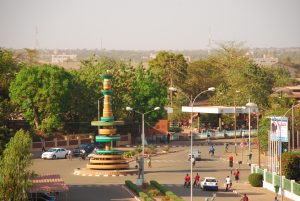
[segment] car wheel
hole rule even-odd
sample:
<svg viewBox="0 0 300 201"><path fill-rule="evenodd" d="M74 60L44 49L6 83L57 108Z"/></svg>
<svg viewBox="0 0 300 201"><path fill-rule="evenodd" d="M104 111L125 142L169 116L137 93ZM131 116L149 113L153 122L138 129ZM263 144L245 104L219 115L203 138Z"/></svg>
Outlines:
<svg viewBox="0 0 300 201"><path fill-rule="evenodd" d="M53 154L52 159L56 159L56 155L54 155Z"/></svg>

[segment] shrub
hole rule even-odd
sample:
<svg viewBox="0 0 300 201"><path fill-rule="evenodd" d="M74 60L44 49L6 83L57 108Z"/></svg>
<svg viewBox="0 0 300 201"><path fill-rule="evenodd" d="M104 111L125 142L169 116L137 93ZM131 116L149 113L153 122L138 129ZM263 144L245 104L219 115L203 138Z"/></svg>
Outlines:
<svg viewBox="0 0 300 201"><path fill-rule="evenodd" d="M181 127L170 127L169 130L169 132L173 132L177 133L182 131Z"/></svg>
<svg viewBox="0 0 300 201"><path fill-rule="evenodd" d="M127 151L123 153L123 157L128 158L133 157L135 155L135 151Z"/></svg>
<svg viewBox="0 0 300 201"><path fill-rule="evenodd" d="M140 189L139 189L137 185L135 185L132 181L128 180L125 181L126 186L136 193L138 196L139 197L143 199L141 200L148 201L154 201L154 200Z"/></svg>
<svg viewBox="0 0 300 201"><path fill-rule="evenodd" d="M167 189L161 185L156 181L152 180L151 182L150 180L150 184L156 188L162 193L172 200L175 201L183 201L183 199L179 197L172 192Z"/></svg>
<svg viewBox="0 0 300 201"><path fill-rule="evenodd" d="M142 147L140 144L136 149L137 152L140 153L141 153L143 148Z"/></svg>
<svg viewBox="0 0 300 201"><path fill-rule="evenodd" d="M154 188L153 189L149 189L147 193L152 197L158 196L159 194L160 193L158 189Z"/></svg>
<svg viewBox="0 0 300 201"><path fill-rule="evenodd" d="M248 180L250 184L254 187L262 187L263 175L259 173L253 173L249 175Z"/></svg>
<svg viewBox="0 0 300 201"><path fill-rule="evenodd" d="M300 165L300 152L287 152L282 154L282 162L283 166L282 168L284 176L288 179L293 180L300 181L300 173L299 169Z"/></svg>

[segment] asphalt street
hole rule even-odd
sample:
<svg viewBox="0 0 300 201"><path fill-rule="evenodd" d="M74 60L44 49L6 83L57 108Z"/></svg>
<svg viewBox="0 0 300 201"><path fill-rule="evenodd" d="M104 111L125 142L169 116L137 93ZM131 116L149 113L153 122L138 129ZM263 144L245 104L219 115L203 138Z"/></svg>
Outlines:
<svg viewBox="0 0 300 201"><path fill-rule="evenodd" d="M71 161L66 159L50 160L34 159L33 170L40 174L59 174L70 188L69 196L68 197L70 201L80 201L82 200L97 201L125 200L124 201L134 200L132 195L122 188L124 181L128 179L134 182L136 181L137 176L115 177L99 177L79 176L73 175L73 169L85 167L88 161L81 161L77 158L75 158ZM184 178L187 173L190 174L190 163L188 160L188 154L190 149L187 145L186 147L175 147L170 149L178 152L159 155L152 158L152 168L148 168L146 163L145 166L145 181L155 180L164 185L172 191L186 200L190 200L190 189L184 188L183 187ZM216 146L216 152L214 157L210 157L208 154L209 146L195 146L194 149L200 149L202 153L202 160L196 162L196 166L193 170L194 173L199 173L201 179L206 176L216 177L219 182L219 191L203 191L199 189L193 189L194 200L205 200L206 197L212 197L215 192L216 194L216 201L230 200L237 201L241 198L231 191L225 192L224 184L226 176L231 176L227 161L220 160L224 152L224 147L220 145L221 146ZM249 169L245 164L240 167L241 178L240 182L245 182L249 173ZM134 166L136 162L133 162L129 165ZM233 187L239 183L233 182Z"/></svg>

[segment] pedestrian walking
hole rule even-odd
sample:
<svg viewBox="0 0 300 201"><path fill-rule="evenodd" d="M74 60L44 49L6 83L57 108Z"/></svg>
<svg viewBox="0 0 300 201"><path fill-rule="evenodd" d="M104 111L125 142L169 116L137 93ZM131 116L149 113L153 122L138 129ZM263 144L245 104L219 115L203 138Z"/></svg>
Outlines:
<svg viewBox="0 0 300 201"><path fill-rule="evenodd" d="M186 174L185 178L184 179L184 187L187 187L187 189L190 185L190 179L191 179L189 175L190 174Z"/></svg>
<svg viewBox="0 0 300 201"><path fill-rule="evenodd" d="M194 156L193 155L191 159L193 167L195 166L196 161Z"/></svg>
<svg viewBox="0 0 300 201"><path fill-rule="evenodd" d="M68 150L68 159L71 160L72 160L72 151L70 150Z"/></svg>
<svg viewBox="0 0 300 201"><path fill-rule="evenodd" d="M225 153L228 153L228 148L229 144L227 143L225 143Z"/></svg>
<svg viewBox="0 0 300 201"><path fill-rule="evenodd" d="M200 177L198 173L197 173L194 179L193 187L200 187Z"/></svg>
<svg viewBox="0 0 300 201"><path fill-rule="evenodd" d="M245 193L244 195L240 201L249 201L249 199L247 195Z"/></svg>
<svg viewBox="0 0 300 201"><path fill-rule="evenodd" d="M239 178L239 175L240 173L237 167L236 170L234 172L235 181L238 182Z"/></svg>
<svg viewBox="0 0 300 201"><path fill-rule="evenodd" d="M170 133L168 133L167 136L167 142L169 145L170 141L170 136L171 138Z"/></svg>
<svg viewBox="0 0 300 201"><path fill-rule="evenodd" d="M274 199L274 201L279 201L276 196Z"/></svg>
<svg viewBox="0 0 300 201"><path fill-rule="evenodd" d="M152 167L151 160L151 155L149 153L147 160L148 168L151 168Z"/></svg>
<svg viewBox="0 0 300 201"><path fill-rule="evenodd" d="M230 178L228 175L226 178L226 190L227 192L230 188L231 190L231 187L232 183Z"/></svg>

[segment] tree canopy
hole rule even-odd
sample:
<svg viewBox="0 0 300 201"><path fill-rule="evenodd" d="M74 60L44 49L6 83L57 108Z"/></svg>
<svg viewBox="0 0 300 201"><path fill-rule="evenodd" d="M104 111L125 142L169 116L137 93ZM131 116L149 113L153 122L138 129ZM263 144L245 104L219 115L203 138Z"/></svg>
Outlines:
<svg viewBox="0 0 300 201"><path fill-rule="evenodd" d="M187 75L187 69L188 65L187 62L182 54L175 54L170 52L162 51L158 53L154 59L149 61L149 68L153 73L161 78L164 84L168 87L173 86L173 84L177 85L177 86L184 82L185 79Z"/></svg>
<svg viewBox="0 0 300 201"><path fill-rule="evenodd" d="M26 67L21 70L16 77L16 78L12 83L10 87L10 95L12 102L16 104L26 119L33 125L36 130L42 134L49 133L53 130L58 128L61 126L63 114L67 111L70 98L70 74L63 69L55 66L45 65L40 66Z"/></svg>
<svg viewBox="0 0 300 201"><path fill-rule="evenodd" d="M21 130L16 133L14 137L10 139L10 141L7 145L6 149L5 149L0 161L0 199L3 200L12 201L16 200L25 201L27 197L27 190L30 185L30 179L31 173L29 168L32 163L31 154L30 152L31 148L31 139L30 135L22 130Z"/></svg>

